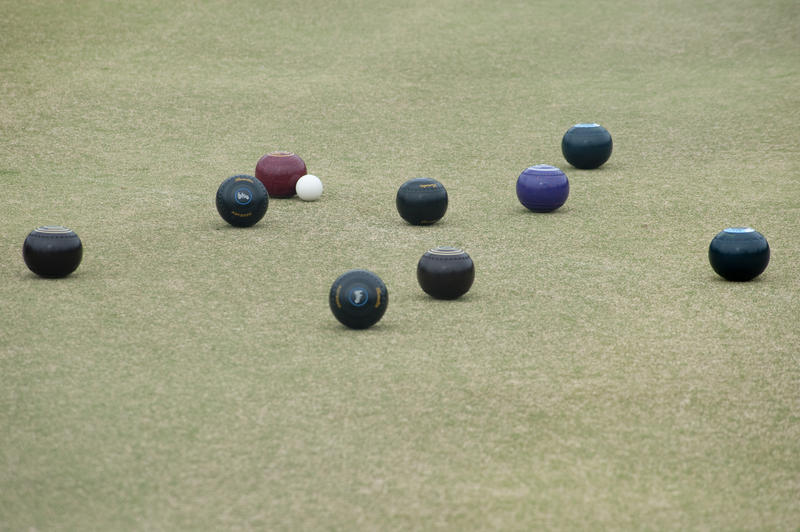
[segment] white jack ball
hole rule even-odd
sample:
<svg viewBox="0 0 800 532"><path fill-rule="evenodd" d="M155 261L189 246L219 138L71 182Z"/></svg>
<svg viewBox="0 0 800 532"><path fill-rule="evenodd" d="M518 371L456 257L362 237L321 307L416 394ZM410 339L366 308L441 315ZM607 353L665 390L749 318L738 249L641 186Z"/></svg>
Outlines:
<svg viewBox="0 0 800 532"><path fill-rule="evenodd" d="M296 184L296 193L301 200L308 201L314 201L319 199L323 191L323 185L320 179L314 175L308 174L301 177Z"/></svg>

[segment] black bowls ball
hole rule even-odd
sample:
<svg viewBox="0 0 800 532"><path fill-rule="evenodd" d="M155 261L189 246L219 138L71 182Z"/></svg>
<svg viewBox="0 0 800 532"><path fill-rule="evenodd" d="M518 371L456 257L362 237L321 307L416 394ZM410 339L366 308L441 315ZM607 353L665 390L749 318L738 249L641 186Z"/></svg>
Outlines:
<svg viewBox="0 0 800 532"><path fill-rule="evenodd" d="M739 282L748 281L760 275L766 268L770 259L770 249L766 239L760 232L748 227L732 227L723 230L714 237L710 244L708 254L711 265L715 272L727 280Z"/></svg>
<svg viewBox="0 0 800 532"><path fill-rule="evenodd" d="M27 236L23 244L23 259L30 270L41 277L54 278L65 277L77 269L82 259L83 251L82 242L75 232L63 226L43 226L35 229Z"/></svg>
<svg viewBox="0 0 800 532"><path fill-rule="evenodd" d="M417 268L417 279L424 292L437 299L457 299L467 292L472 286L475 275L474 263L468 254L460 248L442 246L426 251L420 259Z"/></svg>
<svg viewBox="0 0 800 532"><path fill-rule="evenodd" d="M573 126L565 133L562 139L562 152L566 160L573 166L580 169L595 169L604 164L611 156L613 144L611 135L605 128L595 123L581 123Z"/></svg>
<svg viewBox="0 0 800 532"><path fill-rule="evenodd" d="M435 223L443 217L447 209L448 203L448 196L445 188L438 180L427 178L416 178L407 181L399 187L396 198L396 207L401 217L412 225L429 225Z"/></svg>
<svg viewBox="0 0 800 532"><path fill-rule="evenodd" d="M269 199L267 190L261 182L253 176L245 175L235 175L227 179L220 184L216 196L216 207L221 217L231 225L239 227L249 227L261 220L267 211Z"/></svg>
<svg viewBox="0 0 800 532"><path fill-rule="evenodd" d="M375 274L369 271L361 269L353 269L342 274L332 284L329 295L329 305L335 317L345 326L355 329L365 329L377 323L385 313L388 303L388 291L382 280Z"/></svg>

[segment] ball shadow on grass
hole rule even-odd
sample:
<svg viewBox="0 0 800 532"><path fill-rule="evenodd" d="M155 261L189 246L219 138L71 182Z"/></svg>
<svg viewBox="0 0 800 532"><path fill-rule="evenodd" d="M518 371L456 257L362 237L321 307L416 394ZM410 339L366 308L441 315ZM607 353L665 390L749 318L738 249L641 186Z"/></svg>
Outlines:
<svg viewBox="0 0 800 532"><path fill-rule="evenodd" d="M476 298L473 293L469 292L455 299L438 299L426 293L420 289L419 291L409 298L410 299L415 302L421 302L437 304L454 304L459 305L472 303Z"/></svg>
<svg viewBox="0 0 800 532"><path fill-rule="evenodd" d="M609 171L614 171L616 166L615 163L607 162L597 168L589 169L583 169L575 167L565 161L564 167L560 167L568 176L572 173L581 173L581 175L586 175L594 173L603 173Z"/></svg>
<svg viewBox="0 0 800 532"><path fill-rule="evenodd" d="M80 272L80 267L77 270L64 277L48 277L40 276L29 270L21 271L19 278L21 281L28 282L74 282L73 279L87 277L86 272Z"/></svg>
<svg viewBox="0 0 800 532"><path fill-rule="evenodd" d="M569 205L564 205L552 211L546 212L535 212L530 210L526 207L518 203L511 212L513 214L520 214L534 216L557 216L562 214L566 214L571 213L572 209Z"/></svg>
<svg viewBox="0 0 800 532"><path fill-rule="evenodd" d="M412 224L408 222L402 218L398 215L393 225L397 228L401 227L405 228L409 228L413 229L418 228L422 230L428 228L445 226L449 224L448 223L445 216L433 223L427 224Z"/></svg>
<svg viewBox="0 0 800 532"><path fill-rule="evenodd" d="M385 318L383 318L375 324L367 328L359 329L350 328L336 320L332 315L322 328L330 333L353 334L367 334L370 332L377 333L390 332L396 329L393 325L391 318L390 318L389 322L384 322Z"/></svg>
<svg viewBox="0 0 800 532"><path fill-rule="evenodd" d="M247 231L258 230L265 222L262 220L250 226L234 226L220 220L220 222L211 224L211 228L218 231Z"/></svg>
<svg viewBox="0 0 800 532"><path fill-rule="evenodd" d="M748 285L759 284L763 282L768 282L764 278L765 274L761 274L755 278L745 281L732 281L728 280L717 274L713 272L707 276L708 281L715 284L720 285Z"/></svg>

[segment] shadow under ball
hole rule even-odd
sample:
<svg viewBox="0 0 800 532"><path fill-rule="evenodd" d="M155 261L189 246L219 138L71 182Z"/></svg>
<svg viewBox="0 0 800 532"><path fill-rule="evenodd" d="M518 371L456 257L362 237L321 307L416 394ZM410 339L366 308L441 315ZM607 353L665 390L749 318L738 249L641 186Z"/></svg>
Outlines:
<svg viewBox="0 0 800 532"><path fill-rule="evenodd" d="M468 292L473 283L475 275L474 263L469 255L464 251L458 248L445 246L441 246L426 251L420 259L417 268L417 278L422 290L434 298L450 300L456 299Z"/></svg>
<svg viewBox="0 0 800 532"><path fill-rule="evenodd" d="M41 277L52 278L60 278L65 277L75 271L81 262L83 253L82 242L75 232L63 226L42 226L32 231L25 240L23 246L23 259L30 270Z"/></svg>

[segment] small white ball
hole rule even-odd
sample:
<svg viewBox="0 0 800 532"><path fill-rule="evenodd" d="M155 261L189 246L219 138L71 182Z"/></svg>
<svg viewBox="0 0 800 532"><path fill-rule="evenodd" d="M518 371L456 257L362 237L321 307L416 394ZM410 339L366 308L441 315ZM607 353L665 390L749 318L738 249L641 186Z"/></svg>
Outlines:
<svg viewBox="0 0 800 532"><path fill-rule="evenodd" d="M296 184L296 193L301 200L308 201L315 201L321 197L323 190L323 185L320 179L314 175L308 174L301 177Z"/></svg>

